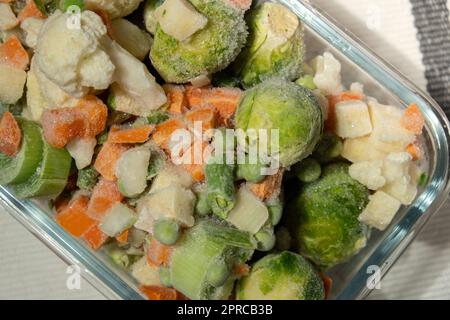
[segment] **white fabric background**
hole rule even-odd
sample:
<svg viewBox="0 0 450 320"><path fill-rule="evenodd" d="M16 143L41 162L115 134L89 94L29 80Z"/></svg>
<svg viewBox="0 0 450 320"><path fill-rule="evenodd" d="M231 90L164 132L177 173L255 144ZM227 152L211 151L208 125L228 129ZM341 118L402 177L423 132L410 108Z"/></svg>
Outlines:
<svg viewBox="0 0 450 320"><path fill-rule="evenodd" d="M61 260L0 208L0 299L103 299L102 295L87 283L83 282L80 290L68 290L66 286L67 275L65 263ZM426 87L419 45L416 39L416 32L410 5L408 0L311 0L369 45L369 47L401 71L411 80L422 88ZM372 294L370 298L381 299L450 299L450 215L450 201L446 206L434 217L382 282L381 289Z"/></svg>

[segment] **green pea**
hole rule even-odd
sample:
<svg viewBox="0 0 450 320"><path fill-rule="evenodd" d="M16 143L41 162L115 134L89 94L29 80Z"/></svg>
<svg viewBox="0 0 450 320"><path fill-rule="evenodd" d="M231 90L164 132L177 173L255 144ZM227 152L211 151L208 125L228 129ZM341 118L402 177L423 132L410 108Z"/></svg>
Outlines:
<svg viewBox="0 0 450 320"><path fill-rule="evenodd" d="M265 230L262 230L255 234L255 238L257 241L257 249L260 251L266 252L271 250L274 248L276 241L275 234L274 236L273 230L267 230L269 229Z"/></svg>
<svg viewBox="0 0 450 320"><path fill-rule="evenodd" d="M238 180L242 179L252 183L258 183L264 180L265 176L261 173L263 166L260 164L251 164L246 162L245 164L238 164L236 172L236 176Z"/></svg>
<svg viewBox="0 0 450 320"><path fill-rule="evenodd" d="M267 206L269 213L270 223L271 221L272 226L274 226L278 225L282 217L283 209L283 205L280 200L275 200L275 201L268 203Z"/></svg>
<svg viewBox="0 0 450 320"><path fill-rule="evenodd" d="M318 179L321 175L321 168L320 164L316 160L312 158L308 158L297 164L294 168L294 172L298 179L302 182L309 183L307 182L312 182Z"/></svg>
<svg viewBox="0 0 450 320"><path fill-rule="evenodd" d="M208 201L208 194L205 192L201 192L197 194L197 201L195 207L195 213L200 216L205 216L211 213L211 208Z"/></svg>
<svg viewBox="0 0 450 320"><path fill-rule="evenodd" d="M172 245L176 243L178 239L180 234L179 225L175 221L167 219L162 219L155 222L153 229L153 234L156 239L163 244L168 245Z"/></svg>
<svg viewBox="0 0 450 320"><path fill-rule="evenodd" d="M161 284L166 287L171 287L172 285L171 278L170 269L166 267L160 267L159 270L159 275Z"/></svg>
<svg viewBox="0 0 450 320"><path fill-rule="evenodd" d="M313 77L313 76L308 74L300 78L296 81L296 85L297 84L311 90L315 90L317 87L314 82Z"/></svg>
<svg viewBox="0 0 450 320"><path fill-rule="evenodd" d="M222 260L218 260L213 262L210 264L207 274L207 280L209 284L215 287L219 287L223 285L231 274L230 270L226 262Z"/></svg>

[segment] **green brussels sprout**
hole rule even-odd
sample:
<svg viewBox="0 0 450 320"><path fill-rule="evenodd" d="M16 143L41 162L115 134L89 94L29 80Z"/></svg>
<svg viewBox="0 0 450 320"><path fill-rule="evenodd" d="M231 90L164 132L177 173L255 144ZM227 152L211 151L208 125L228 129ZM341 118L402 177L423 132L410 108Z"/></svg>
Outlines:
<svg viewBox="0 0 450 320"><path fill-rule="evenodd" d="M248 88L272 77L282 77L292 81L298 79L302 73L303 65L302 67L305 52L303 39L304 35L304 29L302 24L294 13L282 5L267 2L260 5L250 12L246 19L249 26L249 39L246 46L233 65L236 73L240 75L243 86Z"/></svg>
<svg viewBox="0 0 450 320"><path fill-rule="evenodd" d="M287 251L279 253L267 255L253 265L251 272L249 275L241 279L238 285L236 296L238 300L323 300L325 296L323 282L318 274L310 263L301 256L297 254Z"/></svg>
<svg viewBox="0 0 450 320"><path fill-rule="evenodd" d="M309 184L305 184L300 188L299 193L288 209L287 225L301 254L308 258L320 268L324 270L343 262L355 254L365 246L369 231L368 227L358 221L358 217L368 203L369 190L364 186L349 176L348 171L349 165L344 163L335 163L324 168L321 178Z"/></svg>
<svg viewBox="0 0 450 320"><path fill-rule="evenodd" d="M314 149L321 136L323 125L323 117L322 112L318 103L311 91L296 84L282 79L270 79L260 84L245 92L238 107L236 115L236 127L244 130L253 129L257 130L264 129L279 129L279 158L280 162L283 167L288 167L310 155ZM253 141L248 141L253 144L258 142Z"/></svg>
<svg viewBox="0 0 450 320"><path fill-rule="evenodd" d="M207 25L184 41L179 41L164 32L159 24L157 25L150 57L153 65L166 82L173 83L185 83L199 76L211 74L226 68L237 56L245 44L246 39L248 34L243 11L229 5L224 0L189 0L197 11L208 19Z"/></svg>

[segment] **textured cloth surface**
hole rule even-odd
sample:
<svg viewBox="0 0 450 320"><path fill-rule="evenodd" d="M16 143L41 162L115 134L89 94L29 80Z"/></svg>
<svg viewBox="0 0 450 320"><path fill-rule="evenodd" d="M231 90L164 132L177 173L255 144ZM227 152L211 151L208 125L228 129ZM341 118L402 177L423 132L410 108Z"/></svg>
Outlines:
<svg viewBox="0 0 450 320"><path fill-rule="evenodd" d="M433 29L436 21L443 27L448 16L443 7L446 1L435 0L351 0L311 0L361 39L378 54L398 69L421 88L429 89L438 101L448 106L448 69L449 65L445 59L450 57L448 44L449 38L444 39L444 33L438 30L435 34L441 36L439 41L427 32ZM66 264L14 220L0 207L0 299L101 299L102 295L86 282L82 281L80 290L68 290L66 284L68 277ZM376 290L370 298L406 299L411 298L425 299L432 298L450 299L450 232L450 202L433 218L381 283L381 290Z"/></svg>

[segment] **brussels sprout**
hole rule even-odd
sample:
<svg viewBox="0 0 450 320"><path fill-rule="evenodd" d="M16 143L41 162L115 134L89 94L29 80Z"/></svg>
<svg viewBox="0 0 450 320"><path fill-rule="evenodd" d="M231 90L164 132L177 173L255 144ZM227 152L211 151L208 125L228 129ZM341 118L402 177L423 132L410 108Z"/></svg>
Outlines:
<svg viewBox="0 0 450 320"><path fill-rule="evenodd" d="M234 65L234 69L241 77L242 83L244 87L250 87L272 77L282 77L292 81L298 79L302 72L302 67L304 55L304 45L303 41L304 31L303 26L296 15L288 9L280 4L270 3L266 2L257 7L248 15L247 20L249 27L249 37L248 44L239 56Z"/></svg>
<svg viewBox="0 0 450 320"><path fill-rule="evenodd" d="M166 82L175 83L185 83L199 76L211 74L225 68L233 61L244 46L247 36L246 24L245 24L243 11L228 5L222 0L191 0L190 3L194 6L197 11L208 19L206 26L184 41L179 41L164 32L159 24L156 28L154 42L150 56L153 65Z"/></svg>
<svg viewBox="0 0 450 320"><path fill-rule="evenodd" d="M365 245L369 232L368 228L357 219L368 203L369 190L364 186L349 176L348 171L349 165L344 163L335 163L324 168L321 178L311 183L302 185L296 198L288 209L287 226L295 240L301 254L308 258L322 269L327 269L346 260L355 254Z"/></svg>
<svg viewBox="0 0 450 320"><path fill-rule="evenodd" d="M311 154L320 138L323 127L323 117L322 112L318 103L312 92L305 88L285 80L277 79L272 79L264 82L245 92L242 98L236 114L236 127L244 130L253 129L279 129L279 158L280 162L283 167L288 167L297 162L302 160ZM254 140L249 143L256 143Z"/></svg>
<svg viewBox="0 0 450 320"><path fill-rule="evenodd" d="M238 300L324 300L324 288L322 280L310 263L301 256L291 252L285 251L281 253L268 255L255 263L249 275L240 280L238 286L236 295Z"/></svg>

